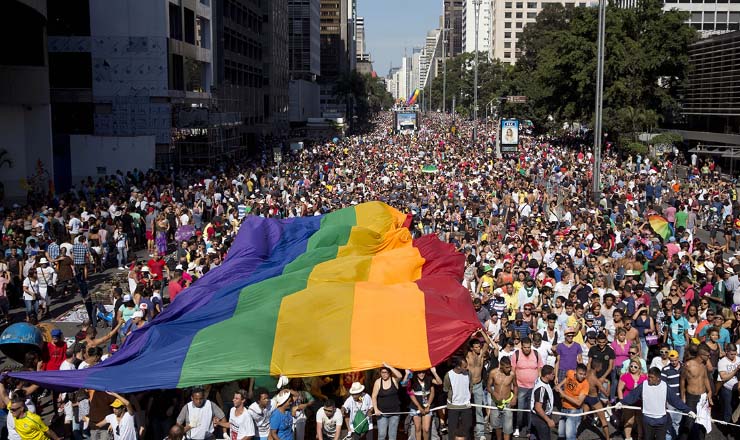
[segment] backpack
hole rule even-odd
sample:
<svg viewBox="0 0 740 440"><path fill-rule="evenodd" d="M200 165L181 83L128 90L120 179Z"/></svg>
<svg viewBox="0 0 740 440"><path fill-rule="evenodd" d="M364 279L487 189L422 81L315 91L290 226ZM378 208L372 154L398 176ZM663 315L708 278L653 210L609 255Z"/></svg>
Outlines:
<svg viewBox="0 0 740 440"><path fill-rule="evenodd" d="M536 360L538 367L539 365L539 360L540 362L539 355L539 354L537 350L533 348L532 351L535 355ZM514 354L515 358L515 362L517 363L518 366L519 360L519 356L520 350L517 350Z"/></svg>
<svg viewBox="0 0 740 440"><path fill-rule="evenodd" d="M366 434L369 430L369 420L365 413L361 412L361 408L362 407L358 408L352 421L352 426L353 432L359 435Z"/></svg>

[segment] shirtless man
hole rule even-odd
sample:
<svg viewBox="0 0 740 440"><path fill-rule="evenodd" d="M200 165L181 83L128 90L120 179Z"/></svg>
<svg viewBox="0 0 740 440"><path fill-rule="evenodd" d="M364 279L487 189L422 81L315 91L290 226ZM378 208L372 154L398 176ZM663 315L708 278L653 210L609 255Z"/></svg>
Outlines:
<svg viewBox="0 0 740 440"><path fill-rule="evenodd" d="M483 405L484 403L484 385L482 381L482 371L485 360L490 348L493 344L486 332L479 329L473 336L469 343L469 350L466 355L466 359L468 367L468 372L472 386L472 393L473 403ZM483 408L479 407L475 407L475 421L474 428L475 438L480 439L485 436L485 420ZM488 343L485 348L480 340L475 337L479 334L482 335Z"/></svg>
<svg viewBox="0 0 740 440"><path fill-rule="evenodd" d="M627 331L626 340L631 342L634 347L637 347L638 352L642 358L646 358L648 355L640 353L640 344L639 333L637 329L632 326L633 321L632 317L625 314L622 320L624 327Z"/></svg>
<svg viewBox="0 0 740 440"><path fill-rule="evenodd" d="M491 371L488 376L487 385L488 390L491 396L491 404L494 408L491 412L491 427L496 430L496 440L502 440L509 440L513 431L513 411L505 411L504 408L516 408L518 389L516 378L516 374L512 371L511 359L508 357L504 357L500 360L499 367Z"/></svg>
<svg viewBox="0 0 740 440"><path fill-rule="evenodd" d="M702 395L706 392L709 405L713 406L712 393L712 385L707 368L707 361L709 360L710 350L706 344L702 344L697 349L696 356L685 362L681 370L680 381L679 386L681 398L694 413L698 413L698 404ZM703 440L705 436L705 430L701 425L695 422L693 418L684 416L680 428L679 439L684 440L688 439L690 434L693 439ZM692 432L692 424L695 432Z"/></svg>
<svg viewBox="0 0 740 440"><path fill-rule="evenodd" d="M589 389L588 394L584 400L584 410L587 411L603 408L605 404L600 400L600 395L609 396L609 380L598 375L603 366L603 361L600 359L591 359L591 368L588 369L586 379L589 385ZM605 435L605 440L609 440L609 427L606 420L605 413L602 411L597 413L600 423Z"/></svg>

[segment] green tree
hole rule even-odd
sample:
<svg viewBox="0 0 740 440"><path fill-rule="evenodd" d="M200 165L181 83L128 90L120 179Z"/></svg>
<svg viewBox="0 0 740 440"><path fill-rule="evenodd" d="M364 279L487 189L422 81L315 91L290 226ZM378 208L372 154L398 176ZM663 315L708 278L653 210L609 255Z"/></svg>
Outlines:
<svg viewBox="0 0 740 440"><path fill-rule="evenodd" d="M631 131L653 127L663 118L670 120L677 114L679 88L686 75L688 67L688 46L696 37L696 31L685 23L687 16L684 12L662 10L663 2L658 0L644 0L637 8L618 8L609 6L606 13L606 29L604 83L604 128L609 131ZM565 7L560 4L546 4L535 22L526 27L519 42L522 52L510 82L510 93L527 95L533 112L532 119L541 124L551 116L556 121L591 121L594 109L598 8L583 8Z"/></svg>

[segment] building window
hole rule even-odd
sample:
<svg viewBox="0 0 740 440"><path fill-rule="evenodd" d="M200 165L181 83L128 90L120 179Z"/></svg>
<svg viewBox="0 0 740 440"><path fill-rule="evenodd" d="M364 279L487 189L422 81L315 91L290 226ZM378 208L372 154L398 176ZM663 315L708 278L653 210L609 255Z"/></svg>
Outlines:
<svg viewBox="0 0 740 440"><path fill-rule="evenodd" d="M537 15L537 13L535 12L528 12L527 14L527 18L530 19L535 19Z"/></svg>
<svg viewBox="0 0 740 440"><path fill-rule="evenodd" d="M516 2L516 8L520 8L519 9L523 8L523 2Z"/></svg>
<svg viewBox="0 0 740 440"><path fill-rule="evenodd" d="M505 18L510 19L512 17L512 13L510 12L505 12Z"/></svg>
<svg viewBox="0 0 740 440"><path fill-rule="evenodd" d="M195 44L195 12L187 8L184 8L184 41L191 44Z"/></svg>
<svg viewBox="0 0 740 440"><path fill-rule="evenodd" d="M523 23L521 22L517 22L516 24L516 28L519 29L523 28Z"/></svg>
<svg viewBox="0 0 740 440"><path fill-rule="evenodd" d="M505 24L505 28L511 28L511 22L506 22Z"/></svg>
<svg viewBox="0 0 740 440"><path fill-rule="evenodd" d="M511 52L504 52L504 58L511 58Z"/></svg>
<svg viewBox="0 0 740 440"><path fill-rule="evenodd" d="M89 1L86 0L82 1L78 0L73 2L56 2L52 1L47 3L47 13L48 19L47 23L49 36L90 36L90 30Z"/></svg>
<svg viewBox="0 0 740 440"><path fill-rule="evenodd" d="M183 37L182 36L182 22L181 11L179 6L175 4L169 3L169 22L170 38L181 41Z"/></svg>
<svg viewBox="0 0 740 440"><path fill-rule="evenodd" d="M512 8L512 2L505 2L505 8Z"/></svg>
<svg viewBox="0 0 740 440"><path fill-rule="evenodd" d="M538 3L536 2L527 2L527 8L532 9L537 9L538 7Z"/></svg>
<svg viewBox="0 0 740 440"><path fill-rule="evenodd" d="M184 90L184 77L183 58L181 55L173 54L171 57L170 82L169 89L174 90Z"/></svg>
<svg viewBox="0 0 740 440"><path fill-rule="evenodd" d="M505 38L511 38L511 32L505 32L504 35Z"/></svg>
<svg viewBox="0 0 740 440"><path fill-rule="evenodd" d="M507 49L511 48L511 42L504 42L504 48L508 48Z"/></svg>
<svg viewBox="0 0 740 440"><path fill-rule="evenodd" d="M211 49L211 41L210 43L211 36L210 21L203 17L198 16L196 20L196 45L203 48L207 49Z"/></svg>
<svg viewBox="0 0 740 440"><path fill-rule="evenodd" d="M579 3L579 7L586 7L586 3Z"/></svg>
<svg viewBox="0 0 740 440"><path fill-rule="evenodd" d="M523 13L521 12L516 12L516 18L519 19L523 18Z"/></svg>

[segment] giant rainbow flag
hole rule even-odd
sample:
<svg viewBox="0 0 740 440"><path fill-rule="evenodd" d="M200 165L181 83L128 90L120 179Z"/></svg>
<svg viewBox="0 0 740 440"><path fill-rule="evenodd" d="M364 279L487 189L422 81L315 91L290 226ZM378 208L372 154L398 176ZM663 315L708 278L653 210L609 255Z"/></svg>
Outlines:
<svg viewBox="0 0 740 440"><path fill-rule="evenodd" d="M380 202L369 202L321 216L277 220L250 216L243 224L225 262L181 293L167 309L149 324L133 333L116 355L91 368L77 371L19 372L10 375L59 390L81 388L124 392L185 387L264 375L313 376L376 368L385 362L401 368L422 369L435 365L449 356L480 326L466 289L462 288L463 256L432 235L413 240L408 229L411 218Z"/></svg>

